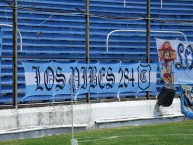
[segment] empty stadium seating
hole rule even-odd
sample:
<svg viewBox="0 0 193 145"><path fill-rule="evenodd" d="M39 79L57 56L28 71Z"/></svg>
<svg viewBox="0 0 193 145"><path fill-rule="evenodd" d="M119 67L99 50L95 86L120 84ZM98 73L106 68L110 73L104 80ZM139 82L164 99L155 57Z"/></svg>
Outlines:
<svg viewBox="0 0 193 145"><path fill-rule="evenodd" d="M24 69L21 62L24 61L61 61L85 61L85 1L75 0L23 0L18 2L18 28L22 35L23 41L22 45L24 49L20 50L20 44L18 40L18 103L33 101L52 101L68 99L71 96L57 96L54 98L51 96L34 96L23 99L25 95L25 86ZM124 0L90 0L90 61L118 61L131 62L146 61L146 33L136 32L119 32L112 35L109 40L109 52L106 52L106 38L109 32L118 29L123 29L146 30L146 20L142 19L146 17L146 1L142 0L126 0L126 5L124 6ZM151 30L172 31L180 31L186 34L189 41L193 41L193 25L188 21L193 19L193 1L189 0L173 0L163 1L162 9L160 0L151 0ZM0 104L11 104L13 95L12 86L12 34L12 28L10 27L2 26L1 29L4 33L3 38L1 65L1 87ZM155 38L176 39L184 40L183 36L179 34L159 33L151 33L150 55L151 62L158 62ZM12 24L12 10L9 4L2 1L0 3L0 23L5 24ZM102 96L114 96L111 94L99 94ZM158 89L161 87L158 74Z"/></svg>

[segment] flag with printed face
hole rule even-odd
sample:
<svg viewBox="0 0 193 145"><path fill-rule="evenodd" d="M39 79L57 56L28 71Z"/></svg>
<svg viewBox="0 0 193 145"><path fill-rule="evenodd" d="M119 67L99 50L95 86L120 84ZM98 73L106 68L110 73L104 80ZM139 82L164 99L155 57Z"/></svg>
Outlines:
<svg viewBox="0 0 193 145"><path fill-rule="evenodd" d="M157 50L158 54L159 63L159 67L161 71L161 75L162 79L165 83L172 83L176 84L185 83L193 83L193 43L185 41L175 40L156 39Z"/></svg>

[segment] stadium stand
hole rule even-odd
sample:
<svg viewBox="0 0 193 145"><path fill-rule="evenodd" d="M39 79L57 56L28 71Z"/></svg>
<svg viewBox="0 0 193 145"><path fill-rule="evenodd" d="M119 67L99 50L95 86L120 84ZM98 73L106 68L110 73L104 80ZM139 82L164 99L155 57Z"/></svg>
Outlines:
<svg viewBox="0 0 193 145"><path fill-rule="evenodd" d="M85 10L84 1L76 0L23 0L18 2L18 28L22 34L23 44L22 42L23 49L21 50L18 44L18 103L39 102L51 102L59 100L66 101L71 96L56 96L55 98L48 96L34 96L23 99L25 95L25 86L24 69L21 62L24 61L34 61L38 62L57 61L64 62L73 61L85 61ZM90 61L93 62L100 61L107 62L111 61L136 62L140 61L145 62L146 58L146 33L126 32L121 32L113 34L109 40L109 52L106 52L106 38L109 32L118 29L146 30L146 1L142 0L126 0L126 5L124 6L123 0L90 0ZM160 0L153 0L151 3L151 30L170 31L180 31L186 34L189 41L193 40L192 31L193 33L193 8L192 10L193 1L189 0L172 0L164 1L161 9ZM1 30L4 32L3 39L1 65L1 87L0 104L11 104L13 100L12 81L12 27L1 26ZM159 33L151 33L150 56L151 62L158 62L155 38L174 39L184 40L183 36L179 34ZM11 1L0 1L0 23L7 24L12 24L12 16ZM98 94L101 96L116 96L116 94ZM161 85L158 73L158 91ZM91 94L91 97L96 97L96 94ZM123 98L129 94L122 94Z"/></svg>

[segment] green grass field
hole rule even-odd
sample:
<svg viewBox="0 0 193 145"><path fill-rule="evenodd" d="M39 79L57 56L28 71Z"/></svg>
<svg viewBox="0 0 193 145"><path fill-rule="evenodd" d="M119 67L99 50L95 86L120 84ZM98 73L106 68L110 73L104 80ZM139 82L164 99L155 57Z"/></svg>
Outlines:
<svg viewBox="0 0 193 145"><path fill-rule="evenodd" d="M75 137L78 141L78 145L193 145L193 120L188 120L190 121L186 121L175 123L170 123L158 125L150 125L131 127L126 127L107 129L102 129L75 133ZM58 135L49 137L45 137L33 139L29 139L13 141L8 141L0 142L0 145L71 145L70 141L71 139L71 134L66 134L68 135Z"/></svg>

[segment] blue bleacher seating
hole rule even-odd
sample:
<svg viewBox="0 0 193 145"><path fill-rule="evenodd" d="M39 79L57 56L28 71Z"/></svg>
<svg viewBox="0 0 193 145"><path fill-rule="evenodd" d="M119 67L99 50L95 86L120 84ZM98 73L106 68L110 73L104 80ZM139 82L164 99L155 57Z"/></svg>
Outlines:
<svg viewBox="0 0 193 145"><path fill-rule="evenodd" d="M48 61L52 60L59 61L85 61L85 17L84 13L85 9L85 1L75 0L23 0L18 2L18 28L21 32L23 39L23 50L20 50L20 44L18 40L18 102L21 103L25 94L25 87L24 70L21 61ZM146 33L126 32L120 32L112 35L109 40L109 53L106 52L106 40L107 34L113 30L120 29L131 29L146 30L146 20L142 19L146 17L146 1L142 0L126 0L126 5L124 6L124 0L90 0L90 60L95 61L146 61ZM193 41L193 25L190 23L181 23L181 21L186 21L193 20L193 1L187 0L175 0L163 1L162 9L161 6L160 0L153 0L151 3L151 18L156 18L151 20L151 30L162 30L183 31L187 36L189 41ZM1 87L0 104L12 103L12 94L13 96L12 86L12 28L3 26L0 28L4 32L2 49L1 68ZM155 37L170 39L177 39L184 40L183 36L177 34L151 33L151 50L150 54L151 58L151 62L158 62L157 53L155 41ZM0 1L0 23L7 24L12 24L12 10L6 2ZM32 96L34 97L25 98L25 101L52 101L53 98L48 96ZM158 89L160 89L160 83L158 77ZM56 96L56 99L62 99L62 96Z"/></svg>

